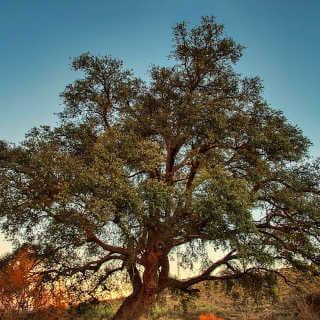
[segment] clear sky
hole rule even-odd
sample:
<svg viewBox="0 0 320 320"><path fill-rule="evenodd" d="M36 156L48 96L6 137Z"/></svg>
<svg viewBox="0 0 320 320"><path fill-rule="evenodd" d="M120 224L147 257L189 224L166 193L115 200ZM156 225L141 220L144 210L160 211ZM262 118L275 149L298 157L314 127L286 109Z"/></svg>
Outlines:
<svg viewBox="0 0 320 320"><path fill-rule="evenodd" d="M282 110L289 120L300 127L314 144L311 150L314 156L320 156L319 120L320 114L318 94L320 90L320 54L320 0L142 0L80 0L54 1L32 0L0 0L0 140L17 142L22 140L27 130L42 124L55 125L57 118L52 114L62 109L59 94L77 75L69 70L70 58L89 51L93 54L108 54L124 60L126 66L133 69L138 76L145 77L149 64L166 64L168 55L171 49L171 28L178 22L184 20L197 25L202 15L215 15L218 22L225 25L226 33L247 48L237 70L246 74L260 76L264 82L266 99L274 108Z"/></svg>

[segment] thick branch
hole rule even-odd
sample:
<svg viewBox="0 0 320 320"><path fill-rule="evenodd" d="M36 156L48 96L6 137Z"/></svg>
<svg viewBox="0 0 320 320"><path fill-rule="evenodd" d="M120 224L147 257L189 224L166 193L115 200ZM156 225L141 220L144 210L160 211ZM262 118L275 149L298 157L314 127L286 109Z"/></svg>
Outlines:
<svg viewBox="0 0 320 320"><path fill-rule="evenodd" d="M137 294L140 290L142 286L142 281L138 270L135 264L129 264L127 268L133 288L133 295Z"/></svg>
<svg viewBox="0 0 320 320"><path fill-rule="evenodd" d="M175 158L181 146L181 144L178 144L174 146L175 147L169 146L167 148L167 153L166 166L166 170L165 177L166 181L171 181L174 172L174 168Z"/></svg>
<svg viewBox="0 0 320 320"><path fill-rule="evenodd" d="M123 255L127 257L131 255L129 250L126 249L121 247L118 247L110 245L107 244L98 238L88 226L90 225L86 217L84 216L82 216L83 220L83 224L82 226L87 235L87 242L93 242L95 243L104 249L112 253L117 253Z"/></svg>
<svg viewBox="0 0 320 320"><path fill-rule="evenodd" d="M164 287L165 288L166 281L168 280L169 268L169 260L167 255L164 255L160 260L161 272L160 270L159 279L159 285L161 291Z"/></svg>
<svg viewBox="0 0 320 320"><path fill-rule="evenodd" d="M191 187L196 174L198 168L200 163L198 162L200 161L194 161L196 162L192 162L189 175L188 178L187 184L186 185L186 189L189 190L190 190Z"/></svg>
<svg viewBox="0 0 320 320"><path fill-rule="evenodd" d="M89 231L87 232L89 236L87 240L87 242L93 242L97 244L104 249L110 252L114 253L118 253L127 257L130 256L130 251L121 247L117 247L115 246L109 245L100 240L94 233Z"/></svg>
<svg viewBox="0 0 320 320"><path fill-rule="evenodd" d="M217 268L222 265L226 264L227 262L237 258L238 257L235 253L235 250L234 250L230 252L225 256L219 260L214 263L201 274L197 276L190 278L186 280L179 280L171 278L168 278L167 285L168 287L180 289L185 291L189 291L188 288L189 287L197 283L207 280L229 279L233 279L229 275L217 276L211 276L210 274ZM235 276L235 274L231 275Z"/></svg>
<svg viewBox="0 0 320 320"><path fill-rule="evenodd" d="M242 277L250 273L255 271L264 270L263 268L257 268L253 267L245 270L241 272L226 274L218 276L211 276L209 275L205 277L201 277L201 276L186 280L168 279L170 280L169 287L178 289L189 293L198 292L201 290L197 289L189 289L189 287L200 282L205 281L216 281L235 280L239 279Z"/></svg>

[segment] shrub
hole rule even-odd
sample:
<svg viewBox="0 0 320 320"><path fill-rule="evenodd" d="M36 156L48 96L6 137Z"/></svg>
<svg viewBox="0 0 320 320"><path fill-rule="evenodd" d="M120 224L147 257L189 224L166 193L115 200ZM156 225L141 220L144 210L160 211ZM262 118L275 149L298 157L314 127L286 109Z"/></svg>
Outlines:
<svg viewBox="0 0 320 320"><path fill-rule="evenodd" d="M199 316L199 320L224 320L221 318L216 318L212 313L210 314L203 314Z"/></svg>

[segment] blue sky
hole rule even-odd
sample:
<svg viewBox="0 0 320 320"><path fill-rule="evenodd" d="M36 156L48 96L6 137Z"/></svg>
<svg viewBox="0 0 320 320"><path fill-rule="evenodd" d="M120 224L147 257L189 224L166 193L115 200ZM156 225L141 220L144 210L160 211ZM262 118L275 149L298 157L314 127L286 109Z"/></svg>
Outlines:
<svg viewBox="0 0 320 320"><path fill-rule="evenodd" d="M202 15L215 15L218 22L225 25L227 34L247 48L237 70L246 74L260 76L264 81L266 99L274 108L282 110L291 123L298 125L311 140L314 145L311 150L314 156L320 156L319 119L320 66L319 62L320 42L320 0L314 0L160 0L119 0L115 1L87 0L50 1L36 0L1 0L0 5L0 131L0 139L16 142L21 141L29 128L43 124L55 125L57 118L52 114L62 109L59 93L78 76L69 70L70 58L89 51L93 54L109 54L124 60L126 66L133 69L138 76L145 77L149 64L166 64L171 47L171 27L183 19L193 24L198 24Z"/></svg>

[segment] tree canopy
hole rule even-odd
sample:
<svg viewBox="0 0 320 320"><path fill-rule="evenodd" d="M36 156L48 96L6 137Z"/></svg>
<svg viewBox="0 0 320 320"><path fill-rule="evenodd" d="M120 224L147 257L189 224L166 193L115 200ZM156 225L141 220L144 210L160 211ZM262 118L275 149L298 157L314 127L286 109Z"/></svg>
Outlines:
<svg viewBox="0 0 320 320"><path fill-rule="evenodd" d="M82 275L86 279L91 278L91 290L105 288L109 276L126 270L134 290L117 312L115 319L136 319L151 306L156 293L168 288L172 288L191 292L194 284L205 280L220 281L257 276L261 270L273 272L275 265L295 266L302 270L311 269L319 263L320 217L319 161L311 161L308 156L310 142L297 127L291 124L281 112L270 107L263 97L263 86L259 77L247 77L237 73L234 67L241 57L244 48L225 35L223 26L216 23L214 17L203 17L200 24L190 28L184 21L173 28L173 47L168 66L151 66L149 82L134 76L133 72L124 68L122 61L107 55L100 57L86 53L72 60L72 70L81 72L81 77L66 87L62 95L64 108L59 114L60 124L54 128L44 126L30 130L23 142L17 146L2 141L0 148L0 209L2 230L12 236L18 236L38 244L47 256L48 272L50 277ZM169 257L173 250L184 247L183 263L190 265L199 258L203 268L195 275L187 279L178 279L171 271ZM223 257L212 262L208 257L207 250L223 252Z"/></svg>

